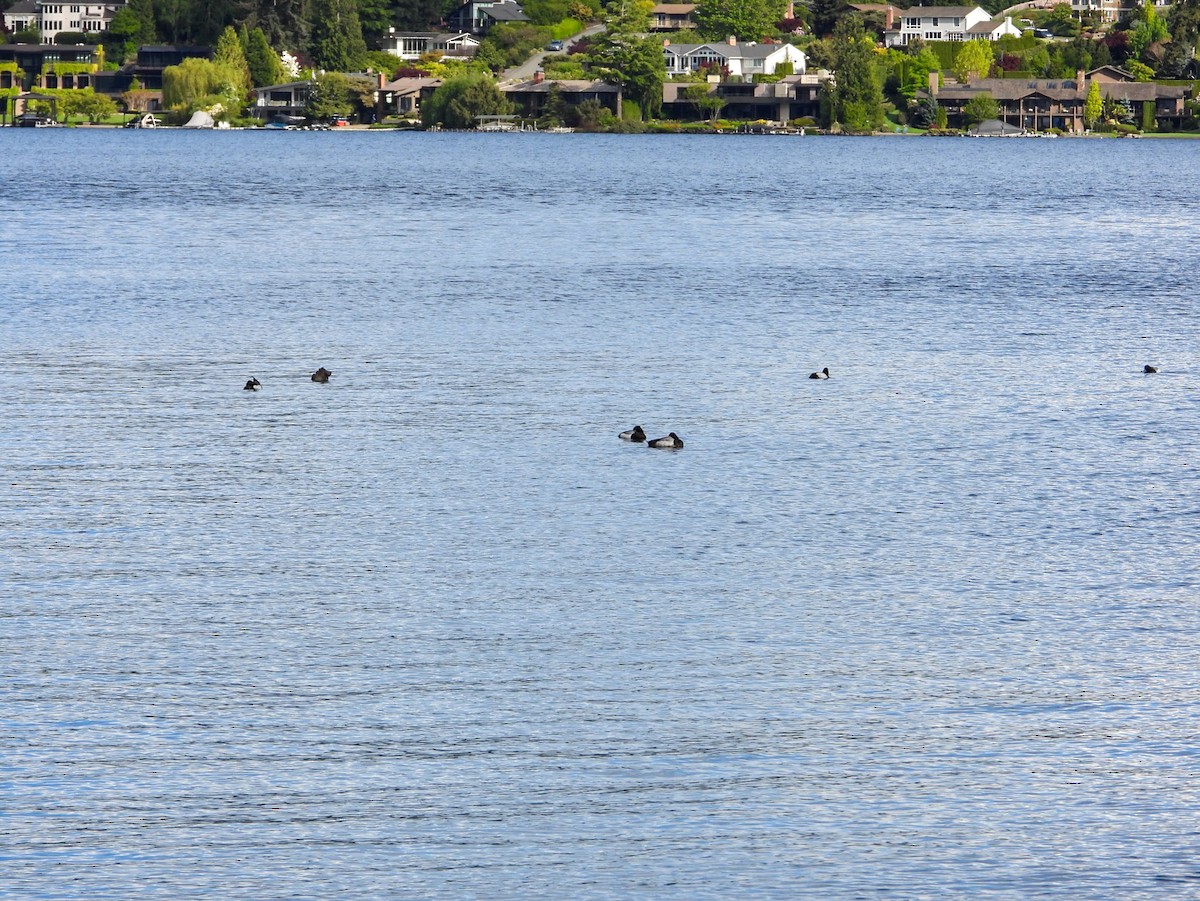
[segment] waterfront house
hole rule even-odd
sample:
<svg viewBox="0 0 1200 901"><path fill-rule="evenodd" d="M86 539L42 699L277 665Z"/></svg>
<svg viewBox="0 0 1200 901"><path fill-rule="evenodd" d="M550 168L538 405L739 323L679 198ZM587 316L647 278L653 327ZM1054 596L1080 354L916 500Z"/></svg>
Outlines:
<svg viewBox="0 0 1200 901"><path fill-rule="evenodd" d="M46 89L79 88L93 87L96 66L95 45L0 44L0 62L14 62L21 73L19 80L12 72L0 73L9 75L7 87L18 87L26 91L36 88ZM64 68L76 69L86 65L89 71L56 72L56 63L68 64Z"/></svg>
<svg viewBox="0 0 1200 901"><path fill-rule="evenodd" d="M791 64L793 74L803 74L806 66L806 55L792 44L741 42L732 37L726 41L701 44L673 44L668 40L664 42L663 50L668 77L704 70L718 70L731 76L745 78L757 75L773 75L781 65Z"/></svg>
<svg viewBox="0 0 1200 901"><path fill-rule="evenodd" d="M475 35L484 35L497 24L530 21L519 4L513 0L468 0L447 15L446 22L449 29L458 32L465 32Z"/></svg>
<svg viewBox="0 0 1200 901"><path fill-rule="evenodd" d="M288 124L294 120L303 119L307 114L307 106L311 95L314 81L297 81L254 89L250 110L251 114L254 118L264 122L281 122Z"/></svg>
<svg viewBox="0 0 1200 901"><path fill-rule="evenodd" d="M382 98L382 110L385 115L391 114L406 118L415 118L419 116L421 104L430 97L442 83L442 79L427 77L405 77L386 82L380 87Z"/></svg>
<svg viewBox="0 0 1200 901"><path fill-rule="evenodd" d="M819 99L822 84L833 76L827 71L821 70L817 73L785 76L777 82L755 83L742 80L714 82L708 85L708 92L725 102L720 112L723 117L752 120L765 120L783 123L806 117L816 119L819 115L820 104ZM666 82L664 86L663 105L664 114L671 118L679 119L700 118L699 110L687 96L688 89L693 88L696 83Z"/></svg>
<svg viewBox="0 0 1200 901"><path fill-rule="evenodd" d="M1098 83L1102 98L1130 103L1140 123L1146 106L1159 128L1179 128L1186 114L1187 87L1149 82L1136 82L1127 72L1128 80L1116 80L1113 75L1122 71L1113 67L1104 67L1093 73L1078 72L1074 79L977 79L967 84L948 83L938 86L930 79L930 92L946 110L950 125L961 126L963 109L970 99L984 93L988 94L1000 105L1000 121L1032 131L1048 131L1053 128L1072 133L1084 132L1084 106L1092 81Z"/></svg>
<svg viewBox="0 0 1200 901"><path fill-rule="evenodd" d="M515 112L524 117L535 118L541 115L552 92L556 91L566 105L576 106L587 100L594 100L614 113L619 113L621 92L619 87L602 81L594 80L546 80L542 73L538 72L533 79L515 84L501 86L504 96L512 105Z"/></svg>
<svg viewBox="0 0 1200 901"><path fill-rule="evenodd" d="M401 59L414 61L429 53L439 53L446 57L461 59L468 59L474 56L481 44L480 40L468 32L450 33L418 32L393 32L384 37L380 43L380 49Z"/></svg>
<svg viewBox="0 0 1200 901"><path fill-rule="evenodd" d="M694 29L696 25L693 15L697 4L687 3L661 3L654 6L651 12L651 25L650 30L656 32Z"/></svg>

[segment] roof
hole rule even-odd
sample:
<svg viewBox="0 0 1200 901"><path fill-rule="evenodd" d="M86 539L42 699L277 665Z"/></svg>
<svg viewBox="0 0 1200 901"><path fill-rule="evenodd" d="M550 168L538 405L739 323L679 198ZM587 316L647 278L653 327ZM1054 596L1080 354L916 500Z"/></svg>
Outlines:
<svg viewBox="0 0 1200 901"><path fill-rule="evenodd" d="M652 14L671 14L684 15L692 13L696 8L696 4L684 3L663 3L655 5L651 11Z"/></svg>
<svg viewBox="0 0 1200 901"><path fill-rule="evenodd" d="M1014 101L1039 96L1054 100L1081 100L1086 97L1089 86L1087 82L1081 84L1071 79L1061 80L985 79L976 79L969 85L948 84L938 90L937 97L954 100L966 100L985 92L998 101ZM1103 96L1134 101L1153 101L1159 99L1179 99L1186 95L1188 87L1157 84L1150 82L1097 82Z"/></svg>
<svg viewBox="0 0 1200 901"><path fill-rule="evenodd" d="M520 93L525 94L548 93L552 86L556 87L563 93L596 93L615 94L619 91L618 87L602 81L582 80L546 80L541 82L528 81L504 87L503 92L508 93Z"/></svg>
<svg viewBox="0 0 1200 901"><path fill-rule="evenodd" d="M923 18L936 17L965 17L980 6L956 6L952 7L922 6L916 6L903 11L902 16L910 18L919 17Z"/></svg>
<svg viewBox="0 0 1200 901"><path fill-rule="evenodd" d="M480 8L480 12L497 21L528 21L528 17L517 3L512 0L502 0L504 1L490 6Z"/></svg>
<svg viewBox="0 0 1200 901"><path fill-rule="evenodd" d="M689 55L705 48L711 49L726 57L749 58L764 58L790 45L777 43L773 44L743 43L730 44L726 42L717 41L701 44L664 44L664 50L683 56Z"/></svg>
<svg viewBox="0 0 1200 901"><path fill-rule="evenodd" d="M1006 19L1002 18L997 18L978 23L967 29L967 33L972 34L988 34L1011 23L1007 23ZM1011 26L1015 31L1017 26Z"/></svg>
<svg viewBox="0 0 1200 901"><path fill-rule="evenodd" d="M442 79L430 77L404 77L385 83L381 89L387 92L406 94L418 93L422 90L439 87L442 83Z"/></svg>
<svg viewBox="0 0 1200 901"><path fill-rule="evenodd" d="M295 89L301 87L307 87L311 88L315 83L312 81L295 81L293 82L285 83L259 87L254 89L255 92L260 93L270 91L275 91L285 89Z"/></svg>
<svg viewBox="0 0 1200 901"><path fill-rule="evenodd" d="M36 14L36 4L27 0L20 0L6 10L5 15L21 15Z"/></svg>
<svg viewBox="0 0 1200 901"><path fill-rule="evenodd" d="M468 32L457 31L455 32L397 32L387 35L383 40L402 39L411 39L415 38L426 39L444 39L448 40L455 39L467 39L479 42L478 39Z"/></svg>

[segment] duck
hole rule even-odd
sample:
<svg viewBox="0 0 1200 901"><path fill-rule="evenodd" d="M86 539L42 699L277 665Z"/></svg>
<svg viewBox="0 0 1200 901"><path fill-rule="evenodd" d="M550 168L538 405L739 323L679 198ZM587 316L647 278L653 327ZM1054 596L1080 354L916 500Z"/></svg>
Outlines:
<svg viewBox="0 0 1200 901"><path fill-rule="evenodd" d="M328 382L332 374L333 373L322 366L311 375L311 381L324 384Z"/></svg>
<svg viewBox="0 0 1200 901"><path fill-rule="evenodd" d="M827 379L831 377L827 366L820 371L811 373L808 377L810 379Z"/></svg>
<svg viewBox="0 0 1200 901"><path fill-rule="evenodd" d="M1149 374L1158 373L1158 368L1148 364L1144 366L1143 371L1144 374Z"/></svg>
<svg viewBox="0 0 1200 901"><path fill-rule="evenodd" d="M647 441L647 447L667 449L681 449L684 445L683 441L676 433L672 432L667 436Z"/></svg>
<svg viewBox="0 0 1200 901"><path fill-rule="evenodd" d="M252 378L246 382L243 390L252 391L258 390L261 386L261 384L257 378Z"/></svg>
<svg viewBox="0 0 1200 901"><path fill-rule="evenodd" d="M636 425L634 428L620 433L619 438L628 441L638 443L646 441L646 435L641 425Z"/></svg>

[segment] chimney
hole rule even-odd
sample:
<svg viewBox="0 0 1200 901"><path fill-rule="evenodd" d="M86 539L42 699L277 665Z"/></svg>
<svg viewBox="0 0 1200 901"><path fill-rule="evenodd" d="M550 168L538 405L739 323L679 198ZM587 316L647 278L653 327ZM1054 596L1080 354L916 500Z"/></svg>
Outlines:
<svg viewBox="0 0 1200 901"><path fill-rule="evenodd" d="M895 16L896 8L890 4L886 6L885 17L885 30L889 31L893 30L895 22Z"/></svg>
<svg viewBox="0 0 1200 901"><path fill-rule="evenodd" d="M542 84L545 80L545 76L544 71L539 69L534 73L533 80L533 84Z"/></svg>
<svg viewBox="0 0 1200 901"><path fill-rule="evenodd" d="M377 85L378 89L383 89L385 82L385 73L381 72L377 74Z"/></svg>
<svg viewBox="0 0 1200 901"><path fill-rule="evenodd" d="M929 73L928 80L929 84L928 88L930 96L935 97L937 96L939 83L939 72L935 70Z"/></svg>
<svg viewBox="0 0 1200 901"><path fill-rule="evenodd" d="M737 39L735 35L729 35L727 39L727 44L730 46L736 46L737 42Z"/></svg>
<svg viewBox="0 0 1200 901"><path fill-rule="evenodd" d="M1083 90L1085 87L1085 73L1083 69L1079 69L1076 73L1076 86L1078 90Z"/></svg>

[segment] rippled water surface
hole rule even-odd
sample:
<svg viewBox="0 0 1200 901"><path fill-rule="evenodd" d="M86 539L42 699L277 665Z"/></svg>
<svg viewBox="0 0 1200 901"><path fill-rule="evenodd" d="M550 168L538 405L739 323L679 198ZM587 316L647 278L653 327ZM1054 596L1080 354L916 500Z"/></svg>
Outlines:
<svg viewBox="0 0 1200 901"><path fill-rule="evenodd" d="M1200 356L1197 144L1187 142L108 132L0 130L0 469L0 895L54 898L757 898L1180 898L1200 896L1198 701ZM632 424L685 438L683 451L653 451L615 438ZM328 386L308 379L320 364L334 371Z"/></svg>

